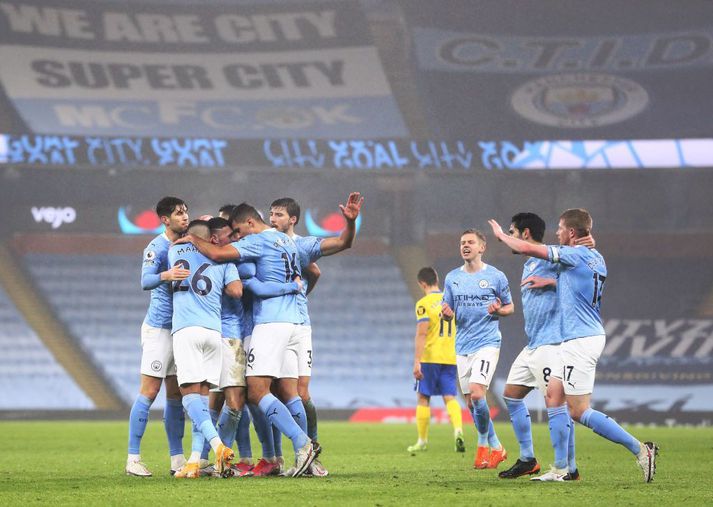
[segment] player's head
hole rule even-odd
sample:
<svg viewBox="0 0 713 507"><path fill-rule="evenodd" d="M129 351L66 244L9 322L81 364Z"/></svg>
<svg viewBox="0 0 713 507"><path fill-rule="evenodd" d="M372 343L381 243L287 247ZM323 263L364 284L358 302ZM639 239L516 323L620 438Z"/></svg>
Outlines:
<svg viewBox="0 0 713 507"><path fill-rule="evenodd" d="M188 208L185 202L177 197L168 196L162 198L157 204L155 210L162 224L169 230L175 233L180 234L186 232L189 222Z"/></svg>
<svg viewBox="0 0 713 507"><path fill-rule="evenodd" d="M205 240L210 240L210 232L209 221L197 219L190 222L188 226L187 233Z"/></svg>
<svg viewBox="0 0 713 507"><path fill-rule="evenodd" d="M261 231L261 227L267 226L266 225L262 217L256 208L246 203L241 203L235 207L229 219L234 233L238 238L241 238Z"/></svg>
<svg viewBox="0 0 713 507"><path fill-rule="evenodd" d="M225 204L219 208L219 211L218 216L227 220L229 219L232 212L237 206L238 205L232 204Z"/></svg>
<svg viewBox="0 0 713 507"><path fill-rule="evenodd" d="M579 208L565 210L560 216L557 233L558 238L560 245L574 245L577 238L588 236L591 232L593 222L591 216L587 210Z"/></svg>
<svg viewBox="0 0 713 507"><path fill-rule="evenodd" d="M528 212L522 212L512 216L511 223L508 233L513 237L527 241L539 243L543 242L544 235L546 226L544 220L536 214ZM514 251L512 253L518 253Z"/></svg>
<svg viewBox="0 0 713 507"><path fill-rule="evenodd" d="M210 231L210 239L211 243L221 246L223 246L231 242L232 229L227 219L219 217L209 219L208 224Z"/></svg>
<svg viewBox="0 0 713 507"><path fill-rule="evenodd" d="M299 204L293 198L281 198L272 202L270 209L270 222L271 226L284 233L288 232L293 227L299 222L301 212Z"/></svg>
<svg viewBox="0 0 713 507"><path fill-rule="evenodd" d="M460 243L460 252L464 262L472 261L481 256L485 252L486 246L486 240L485 236L481 231L474 229L468 229L461 234Z"/></svg>
<svg viewBox="0 0 713 507"><path fill-rule="evenodd" d="M439 283L439 279L436 270L432 267L424 267L419 270L417 276L417 280L419 285L424 292L433 287L437 287Z"/></svg>

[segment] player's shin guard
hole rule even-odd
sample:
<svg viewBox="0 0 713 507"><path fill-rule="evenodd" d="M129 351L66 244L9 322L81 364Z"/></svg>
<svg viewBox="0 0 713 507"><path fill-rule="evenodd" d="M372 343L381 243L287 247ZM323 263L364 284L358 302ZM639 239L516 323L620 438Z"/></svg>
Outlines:
<svg viewBox="0 0 713 507"><path fill-rule="evenodd" d="M558 469L563 469L567 468L568 462L568 449L569 441L570 419L566 405L547 409L549 421L550 438L554 449L554 467Z"/></svg>
<svg viewBox="0 0 713 507"><path fill-rule="evenodd" d="M264 458L270 459L275 457L275 451L271 425L268 422L266 416L258 406L253 404L248 404L248 407L252 416L253 422L257 436L261 443L262 449L262 454Z"/></svg>
<svg viewBox="0 0 713 507"><path fill-rule="evenodd" d="M452 425L455 431L462 430L462 416L461 407L459 403L455 399L451 399L446 405L446 409L450 419Z"/></svg>
<svg viewBox="0 0 713 507"><path fill-rule="evenodd" d="M252 458L252 452L250 438L250 416L248 407L247 405L243 407L242 413L236 431L235 439L237 442L240 459Z"/></svg>
<svg viewBox="0 0 713 507"><path fill-rule="evenodd" d="M303 432L307 433L307 429L308 429L306 413L301 398L297 396L288 401L285 405L289 411L295 421L299 425Z"/></svg>
<svg viewBox="0 0 713 507"><path fill-rule="evenodd" d="M232 447L233 442L240 419L242 415L242 411L229 408L227 404L223 407L216 426L220 439L226 447Z"/></svg>
<svg viewBox="0 0 713 507"><path fill-rule="evenodd" d="M575 425L574 421L570 417L570 424L568 444L568 468L570 473L577 471L577 466L575 456Z"/></svg>
<svg viewBox="0 0 713 507"><path fill-rule="evenodd" d="M185 414L181 400L167 398L164 410L164 425L167 436L170 456L183 455L183 447L182 442L185 430Z"/></svg>
<svg viewBox="0 0 713 507"><path fill-rule="evenodd" d="M259 406L262 412L266 415L268 422L275 426L293 442L293 446L296 451L303 447L308 443L309 439L292 417L289 410L272 394L266 394L260 401Z"/></svg>
<svg viewBox="0 0 713 507"><path fill-rule="evenodd" d="M490 422L490 417L489 408L484 397L473 402L473 409L472 413L474 421L478 434L478 446L489 446L488 437Z"/></svg>
<svg viewBox="0 0 713 507"><path fill-rule="evenodd" d="M589 408L581 415L580 422L591 429L596 433L611 441L622 445L629 449L634 455L638 455L641 449L639 441L626 431L613 419L601 412Z"/></svg>
<svg viewBox="0 0 713 507"><path fill-rule="evenodd" d="M129 421L129 431L128 454L136 455L140 454L140 444L148 422L149 413L150 407L153 401L145 396L138 395L133 404L131 409Z"/></svg>
<svg viewBox="0 0 713 507"><path fill-rule="evenodd" d="M316 441L318 440L317 419L317 410L311 399L303 400L303 404L307 419L307 433L311 440Z"/></svg>
<svg viewBox="0 0 713 507"><path fill-rule="evenodd" d="M523 461L528 461L534 458L534 452L531 428L531 418L524 400L505 397L504 399L507 407L514 432L519 444L520 450L520 459Z"/></svg>
<svg viewBox="0 0 713 507"><path fill-rule="evenodd" d="M416 422L419 442L428 442L428 434L429 426L431 415L431 411L429 406L417 405L416 410Z"/></svg>

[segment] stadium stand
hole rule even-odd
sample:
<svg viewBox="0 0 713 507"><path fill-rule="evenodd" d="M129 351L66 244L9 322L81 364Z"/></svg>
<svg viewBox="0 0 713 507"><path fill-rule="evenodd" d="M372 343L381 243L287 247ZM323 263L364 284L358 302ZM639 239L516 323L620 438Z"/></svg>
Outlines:
<svg viewBox="0 0 713 507"><path fill-rule="evenodd" d="M148 294L140 290L138 275L131 277L128 273L137 273L136 257L127 255L75 255L40 253L28 253L25 257L26 264L36 283L48 299L53 310L88 354L96 366L110 381L123 400L130 402L137 392L139 383L138 367L140 360L139 330L146 311ZM163 396L158 396L156 408L163 406Z"/></svg>
<svg viewBox="0 0 713 507"><path fill-rule="evenodd" d="M91 409L95 408L92 402L58 363L27 324L4 290L0 287L0 381L3 387L3 395L0 399L0 410L43 410L66 409Z"/></svg>

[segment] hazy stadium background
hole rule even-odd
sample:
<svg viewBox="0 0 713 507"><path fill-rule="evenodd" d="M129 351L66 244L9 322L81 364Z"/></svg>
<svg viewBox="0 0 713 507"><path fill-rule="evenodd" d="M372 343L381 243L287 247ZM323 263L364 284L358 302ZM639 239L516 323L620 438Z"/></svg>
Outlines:
<svg viewBox="0 0 713 507"><path fill-rule="evenodd" d="M414 324L415 273L422 265L433 264L442 276L459 264L458 233L471 226L486 230L488 217L506 224L516 211L534 211L546 219L551 243L559 212L570 207L587 207L595 219L594 235L610 269L602 308L609 341L600 365L594 402L622 421L663 424L710 423L713 417L713 126L713 7L707 1L561 2L383 0L307 1L16 1L0 0L0 263L0 417L15 418L46 410L125 414L138 389L139 331L149 297L139 286L140 255L157 224L150 211L161 196L174 194L187 200L192 217L215 212L221 204L247 201L264 210L275 197L291 196L303 205L299 234L326 233L340 228L336 207L354 189L367 196L358 237L351 252L319 261L323 275L311 298L315 351L313 396L319 409L410 408L414 403L411 373ZM500 321L504 342L493 392L499 398L509 366L525 342L518 289L522 260L492 240L484 258L507 273L516 302L516 316Z"/></svg>

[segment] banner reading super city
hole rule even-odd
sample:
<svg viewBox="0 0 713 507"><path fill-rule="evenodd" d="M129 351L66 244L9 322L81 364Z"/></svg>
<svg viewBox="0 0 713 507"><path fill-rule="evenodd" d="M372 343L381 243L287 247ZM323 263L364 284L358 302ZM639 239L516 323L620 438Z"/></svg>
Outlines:
<svg viewBox="0 0 713 507"><path fill-rule="evenodd" d="M277 4L273 2L197 2L41 1L4 1L0 2L0 85L24 125L16 131L75 135L204 136L235 138L298 138L403 136L407 133L359 4L355 0Z"/></svg>

